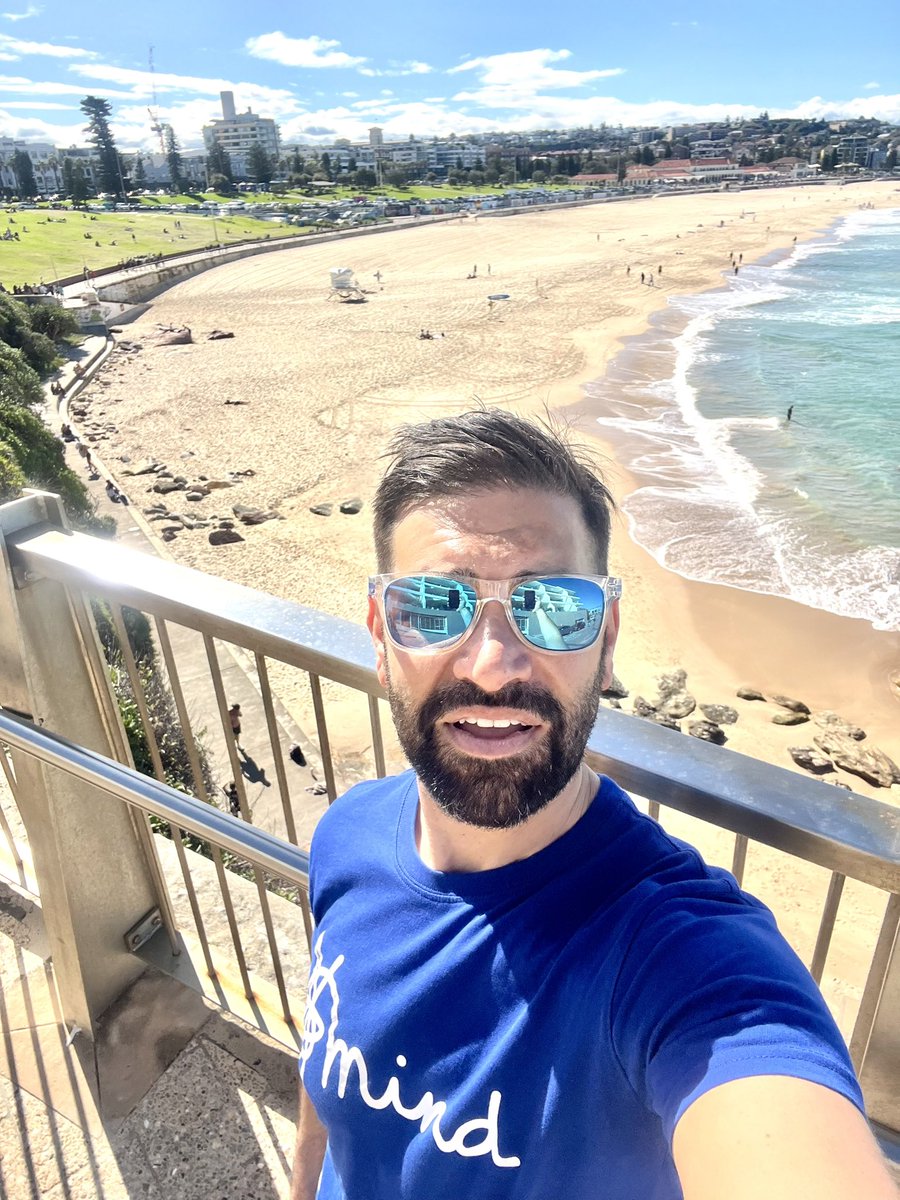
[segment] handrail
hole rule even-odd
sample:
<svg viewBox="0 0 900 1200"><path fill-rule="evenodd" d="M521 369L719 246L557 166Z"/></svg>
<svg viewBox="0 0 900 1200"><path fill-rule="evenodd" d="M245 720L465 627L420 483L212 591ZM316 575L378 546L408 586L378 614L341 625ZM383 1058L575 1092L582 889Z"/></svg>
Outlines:
<svg viewBox="0 0 900 1200"><path fill-rule="evenodd" d="M601 709L588 743L588 762L597 769L611 774L622 787L638 795L887 891L900 893L900 809L868 796L842 789L734 751L728 751L616 710Z"/></svg>
<svg viewBox="0 0 900 1200"><path fill-rule="evenodd" d="M900 894L900 811L889 804L821 782L735 752L728 752L622 712L601 708L588 744L588 760L635 794L715 824L885 890ZM365 628L352 622L113 543L49 526L33 526L8 539L14 568L21 579L44 576L243 646L379 698L384 694L375 674L373 649Z"/></svg>
<svg viewBox="0 0 900 1200"><path fill-rule="evenodd" d="M22 560L23 573L50 578L70 587L96 592L103 597L237 644L377 697L385 695L375 675L371 642L365 628L341 618L126 547L107 540L67 531L48 525L32 527L7 539L11 551Z"/></svg>
<svg viewBox="0 0 900 1200"><path fill-rule="evenodd" d="M270 873L304 889L308 888L309 858L305 852L273 835L102 755L41 728L24 718L0 707L0 741L90 784L150 815L159 816L181 830L211 841Z"/></svg>

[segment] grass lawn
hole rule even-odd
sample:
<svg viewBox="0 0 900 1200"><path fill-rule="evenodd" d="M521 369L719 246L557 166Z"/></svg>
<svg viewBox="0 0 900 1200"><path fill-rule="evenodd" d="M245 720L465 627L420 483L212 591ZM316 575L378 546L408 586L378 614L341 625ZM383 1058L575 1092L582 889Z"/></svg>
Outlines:
<svg viewBox="0 0 900 1200"><path fill-rule="evenodd" d="M168 255L200 248L217 241L223 244L257 238L295 236L300 232L297 228L240 215L213 218L187 213L179 217L166 213L83 213L74 211L36 209L15 211L0 210L0 280L10 290L13 285L36 284L78 274L85 268L101 269L135 256L150 254ZM19 234L19 240L3 241L6 228ZM176 218L180 223L180 230L173 225Z"/></svg>

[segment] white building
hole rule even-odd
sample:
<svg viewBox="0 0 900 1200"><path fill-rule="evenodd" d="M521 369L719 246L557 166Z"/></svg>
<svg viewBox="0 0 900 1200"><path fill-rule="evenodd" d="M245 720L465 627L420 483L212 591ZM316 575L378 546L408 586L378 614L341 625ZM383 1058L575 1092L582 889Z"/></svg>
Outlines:
<svg viewBox="0 0 900 1200"><path fill-rule="evenodd" d="M220 92L223 118L203 127L204 142L208 152L216 142L228 153L234 175L241 178L249 176L248 157L252 148L257 145L261 146L273 163L280 157L278 126L273 119L258 116L249 109L244 113L236 113L233 93L229 91Z"/></svg>
<svg viewBox="0 0 900 1200"><path fill-rule="evenodd" d="M28 142L0 136L0 187L14 191L18 191L19 183L13 168L13 157L18 150L27 154L31 162L38 194L51 194L57 192L62 185L62 157L67 152L59 151L50 143Z"/></svg>

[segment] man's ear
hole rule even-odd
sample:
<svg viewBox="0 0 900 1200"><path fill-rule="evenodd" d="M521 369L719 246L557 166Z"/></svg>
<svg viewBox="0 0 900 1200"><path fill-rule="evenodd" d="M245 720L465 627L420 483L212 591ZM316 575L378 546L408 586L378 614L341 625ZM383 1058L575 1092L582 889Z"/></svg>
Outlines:
<svg viewBox="0 0 900 1200"><path fill-rule="evenodd" d="M612 685L614 669L614 651L619 631L620 617L619 600L615 599L610 606L604 633L604 645L602 662L604 667L602 682L603 690Z"/></svg>
<svg viewBox="0 0 900 1200"><path fill-rule="evenodd" d="M376 663L376 672L380 683L383 688L387 689L386 651L383 622L380 609L374 597L369 595L368 601L367 626L373 641Z"/></svg>

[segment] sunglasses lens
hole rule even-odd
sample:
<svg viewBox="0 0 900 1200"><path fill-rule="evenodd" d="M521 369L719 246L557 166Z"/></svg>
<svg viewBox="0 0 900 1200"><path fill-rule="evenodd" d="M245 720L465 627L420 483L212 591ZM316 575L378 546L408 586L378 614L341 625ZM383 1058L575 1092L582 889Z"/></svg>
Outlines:
<svg viewBox="0 0 900 1200"><path fill-rule="evenodd" d="M516 587L511 596L513 616L520 631L527 641L540 649L565 651L588 648L596 641L602 628L605 610L605 596L602 586L592 581L573 577L559 576L529 580Z"/></svg>
<svg viewBox="0 0 900 1200"><path fill-rule="evenodd" d="M396 644L409 649L418 649L444 645L457 639L467 630L473 619L477 598L474 589L464 582L440 576L417 575L392 581L385 589L383 599L385 616L389 632Z"/></svg>

